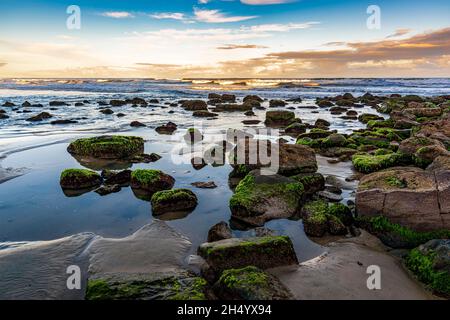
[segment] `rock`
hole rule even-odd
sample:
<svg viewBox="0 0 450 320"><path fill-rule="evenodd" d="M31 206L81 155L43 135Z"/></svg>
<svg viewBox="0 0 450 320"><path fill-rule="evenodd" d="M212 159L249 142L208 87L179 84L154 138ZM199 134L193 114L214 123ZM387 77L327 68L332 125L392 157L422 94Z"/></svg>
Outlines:
<svg viewBox="0 0 450 320"><path fill-rule="evenodd" d="M130 170L115 171L107 170L103 170L101 173L102 178L106 180L103 182L107 185L112 185L127 186L130 184L132 171Z"/></svg>
<svg viewBox="0 0 450 320"><path fill-rule="evenodd" d="M319 191L318 193L317 191L317 196L321 198L325 199L331 202L339 202L343 200L342 196L338 194L332 192L326 191Z"/></svg>
<svg viewBox="0 0 450 320"><path fill-rule="evenodd" d="M115 115L120 118L122 117L125 117L127 115L123 113L119 113Z"/></svg>
<svg viewBox="0 0 450 320"><path fill-rule="evenodd" d="M291 241L289 237L285 236L270 237L260 237L241 239L243 238L233 238L202 244L198 249L198 255L205 259L209 269L201 271L210 279L218 278L226 269L234 269L249 266L254 266L265 270L266 269L280 266L295 265L299 263Z"/></svg>
<svg viewBox="0 0 450 320"><path fill-rule="evenodd" d="M306 125L301 123L296 122L286 127L284 132L287 134L291 135L297 135L302 134L306 132Z"/></svg>
<svg viewBox="0 0 450 320"><path fill-rule="evenodd" d="M146 99L136 97L132 99L127 99L126 102L128 104L137 105L146 106L149 104L144 100ZM156 99L152 99L151 101L150 99L150 103L154 103L158 104L160 102Z"/></svg>
<svg viewBox="0 0 450 320"><path fill-rule="evenodd" d="M176 124L172 122L169 122L166 124L158 127L154 130L160 134L171 134L178 129Z"/></svg>
<svg viewBox="0 0 450 320"><path fill-rule="evenodd" d="M27 101L26 101L22 103L22 107L31 107L31 103Z"/></svg>
<svg viewBox="0 0 450 320"><path fill-rule="evenodd" d="M379 116L375 114L362 113L358 118L359 121L366 124L370 121L373 120L384 120L384 118Z"/></svg>
<svg viewBox="0 0 450 320"><path fill-rule="evenodd" d="M219 112L236 112L241 111L239 112L246 111L251 111L253 107L253 105L246 103L242 104L217 104L215 108L214 107L214 111Z"/></svg>
<svg viewBox="0 0 450 320"><path fill-rule="evenodd" d="M49 104L49 106L67 106L68 104L62 101L50 101Z"/></svg>
<svg viewBox="0 0 450 320"><path fill-rule="evenodd" d="M347 145L347 139L341 134L333 133L323 139L322 146L325 147L329 148L336 147L343 147Z"/></svg>
<svg viewBox="0 0 450 320"><path fill-rule="evenodd" d="M311 196L317 192L325 189L325 180L322 174L318 173L302 173L291 177L293 179L298 181L303 184L304 188L304 192L305 196Z"/></svg>
<svg viewBox="0 0 450 320"><path fill-rule="evenodd" d="M323 200L317 200L306 203L301 210L301 217L302 215L304 229L306 234L313 237L323 237L327 232L333 235L345 235L347 232L344 222L349 222L351 218L345 215L349 212L344 209L340 206L346 207L343 205L332 204L330 207L328 203Z"/></svg>
<svg viewBox="0 0 450 320"><path fill-rule="evenodd" d="M255 125L260 123L262 121L258 120L243 120L242 123L246 125Z"/></svg>
<svg viewBox="0 0 450 320"><path fill-rule="evenodd" d="M194 157L191 159L191 163L194 169L196 170L200 170L204 168L207 164L203 158L201 157Z"/></svg>
<svg viewBox="0 0 450 320"><path fill-rule="evenodd" d="M353 110L350 110L346 112L346 115L349 116L357 116L358 114L358 112Z"/></svg>
<svg viewBox="0 0 450 320"><path fill-rule="evenodd" d="M330 122L327 121L323 119L318 118L320 119L317 119L314 125L315 127L319 127L323 128L324 127L326 128L330 126L331 125Z"/></svg>
<svg viewBox="0 0 450 320"><path fill-rule="evenodd" d="M433 162L434 159L441 155L449 155L449 152L445 148L444 144L437 140L425 137L419 137L415 136L404 140L400 143L398 151L399 152L407 156L411 157L417 166L425 168L426 167Z"/></svg>
<svg viewBox="0 0 450 320"><path fill-rule="evenodd" d="M194 128L189 128L184 136L183 136L185 141L190 144L194 144L203 140L203 136L201 132L198 129Z"/></svg>
<svg viewBox="0 0 450 320"><path fill-rule="evenodd" d="M154 273L125 273L113 274L109 273L102 276L91 277L87 283L86 296L86 300L106 300L106 301L119 300L206 300L207 282L189 271L164 272Z"/></svg>
<svg viewBox="0 0 450 320"><path fill-rule="evenodd" d="M334 115L343 114L341 113L347 112L348 109L344 107L340 106L334 106L329 109L330 113Z"/></svg>
<svg viewBox="0 0 450 320"><path fill-rule="evenodd" d="M138 121L132 121L130 124L131 127L145 127L146 125Z"/></svg>
<svg viewBox="0 0 450 320"><path fill-rule="evenodd" d="M281 126L281 127L290 125L291 124L295 121L295 113L290 111L267 111L266 113L266 117L265 124L268 126Z"/></svg>
<svg viewBox="0 0 450 320"><path fill-rule="evenodd" d="M159 215L170 212L180 212L178 211L188 212L192 211L197 205L198 200L195 194L191 190L185 189L174 189L172 190L167 190L159 191L153 194L151 200L153 215Z"/></svg>
<svg viewBox="0 0 450 320"><path fill-rule="evenodd" d="M232 94L222 94L221 99L221 100L226 102L233 103L236 101L236 96Z"/></svg>
<svg viewBox="0 0 450 320"><path fill-rule="evenodd" d="M282 100L277 100L273 99L269 101L269 107L282 107L286 106L287 103L286 102Z"/></svg>
<svg viewBox="0 0 450 320"><path fill-rule="evenodd" d="M108 108L104 108L106 109L102 109L101 108L100 113L107 115L115 114L114 113L114 111Z"/></svg>
<svg viewBox="0 0 450 320"><path fill-rule="evenodd" d="M100 136L96 137L79 139L69 144L67 151L73 155L84 156L89 156L101 159L122 159L131 157L134 155L142 154L144 150L144 141L141 137L127 136Z"/></svg>
<svg viewBox="0 0 450 320"><path fill-rule="evenodd" d="M13 107L16 105L14 103L7 101L1 106L6 107Z"/></svg>
<svg viewBox="0 0 450 320"><path fill-rule="evenodd" d="M57 125L72 124L78 123L78 121L74 120L57 120L49 122L53 125Z"/></svg>
<svg viewBox="0 0 450 320"><path fill-rule="evenodd" d="M87 189L99 186L101 184L102 180L101 176L98 174L96 172L84 169L66 169L61 173L60 180L60 184L63 189L74 190L83 189Z"/></svg>
<svg viewBox="0 0 450 320"><path fill-rule="evenodd" d="M212 189L217 188L217 186L214 181L209 181L207 182L195 182L191 183L192 186L203 189Z"/></svg>
<svg viewBox="0 0 450 320"><path fill-rule="evenodd" d="M232 213L232 217L238 220L254 226L263 226L265 222L273 219L288 218L294 215L298 210L304 191L303 185L297 181L280 175L271 175L269 176L261 175L260 171L256 170L249 173L237 186L234 194L230 200L230 208Z"/></svg>
<svg viewBox="0 0 450 320"><path fill-rule="evenodd" d="M247 111L243 114L246 116L255 116L255 113L251 110Z"/></svg>
<svg viewBox="0 0 450 320"><path fill-rule="evenodd" d="M248 95L244 97L243 102L254 101L256 101L260 103L264 101L262 98L256 95Z"/></svg>
<svg viewBox="0 0 450 320"><path fill-rule="evenodd" d="M316 172L318 168L317 163L316 157L314 151L310 148L306 146L295 144L283 144L279 146L279 167L278 174L289 176L294 175L301 173L312 173Z"/></svg>
<svg viewBox="0 0 450 320"><path fill-rule="evenodd" d="M351 107L355 105L353 104L355 104L353 99L341 99L336 101L336 105L342 107Z"/></svg>
<svg viewBox="0 0 450 320"><path fill-rule="evenodd" d="M450 212L450 206L448 194L450 194L450 184L448 179L450 175L450 170L445 168L438 170L432 166L430 170L424 170L412 167L399 168L395 168L367 175L361 179L356 195L356 207L358 215L371 217L381 215L386 217L393 222L413 229L417 231L424 231L437 230L449 228L450 224L450 218L446 218Z"/></svg>
<svg viewBox="0 0 450 320"><path fill-rule="evenodd" d="M111 100L110 100L109 104L114 107L118 107L123 106L127 104L127 101L115 99Z"/></svg>
<svg viewBox="0 0 450 320"><path fill-rule="evenodd" d="M357 154L353 155L352 161L354 168L358 171L362 173L371 173L388 168L408 164L409 160L405 155L398 153L389 153L391 154L379 155Z"/></svg>
<svg viewBox="0 0 450 320"><path fill-rule="evenodd" d="M435 239L426 243L411 251L405 260L407 266L418 278L420 280L430 287L434 292L446 296L450 296L450 240L439 239Z"/></svg>
<svg viewBox="0 0 450 320"><path fill-rule="evenodd" d="M37 115L34 116L27 119L25 120L27 121L34 122L41 121L47 119L54 117L53 116L47 112L42 112Z"/></svg>
<svg viewBox="0 0 450 320"><path fill-rule="evenodd" d="M9 116L3 113L0 113L0 119L8 119L9 117Z"/></svg>
<svg viewBox="0 0 450 320"><path fill-rule="evenodd" d="M333 103L331 101L323 99L324 100L319 100L317 103L318 106L322 108L326 108L334 106L333 105Z"/></svg>
<svg viewBox="0 0 450 320"><path fill-rule="evenodd" d="M112 193L116 193L121 191L121 186L117 185L104 185L106 186L102 186L94 191L96 192L96 193L102 196L104 196Z"/></svg>
<svg viewBox="0 0 450 320"><path fill-rule="evenodd" d="M192 115L194 116L192 117L208 117L212 118L213 117L217 117L218 115L217 113L213 113L206 110L200 110L198 111L194 111Z"/></svg>
<svg viewBox="0 0 450 320"><path fill-rule="evenodd" d="M206 102L205 102L201 100L187 100L189 101L184 101L181 105L182 108L188 111L208 110Z"/></svg>
<svg viewBox="0 0 450 320"><path fill-rule="evenodd" d="M152 195L156 192L171 189L175 183L175 179L171 176L166 174L159 170L145 169L136 169L131 174L131 188L146 191L147 194Z"/></svg>
<svg viewBox="0 0 450 320"><path fill-rule="evenodd" d="M253 266L243 267L245 268L225 270L214 286L214 292L220 299L229 300L270 300L286 300L293 299L292 295L289 291L277 278Z"/></svg>
<svg viewBox="0 0 450 320"><path fill-rule="evenodd" d="M142 153L143 154L135 155L127 159L130 163L148 163L155 162L161 159L162 157L159 155L155 153L148 154Z"/></svg>
<svg viewBox="0 0 450 320"><path fill-rule="evenodd" d="M226 222L222 221L211 227L208 233L207 242L213 242L232 238L232 232L230 228Z"/></svg>
<svg viewBox="0 0 450 320"><path fill-rule="evenodd" d="M442 115L442 111L440 108L434 107L436 108L408 108L403 110L404 113L408 113L412 114L417 117L437 117Z"/></svg>

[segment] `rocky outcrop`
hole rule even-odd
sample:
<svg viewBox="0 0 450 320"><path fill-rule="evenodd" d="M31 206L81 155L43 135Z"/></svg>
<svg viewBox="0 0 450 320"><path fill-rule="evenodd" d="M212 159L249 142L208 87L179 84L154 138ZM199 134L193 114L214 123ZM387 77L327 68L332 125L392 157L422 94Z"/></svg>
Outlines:
<svg viewBox="0 0 450 320"><path fill-rule="evenodd" d="M131 174L131 188L145 191L148 195L152 195L156 192L171 189L175 183L175 179L171 176L166 174L159 170L143 169L136 169Z"/></svg>
<svg viewBox="0 0 450 320"><path fill-rule="evenodd" d="M413 167L399 167L367 175L362 178L356 194L356 206L358 214L362 216L373 216L382 215L388 217L392 222L409 227L418 231L436 230L450 228L450 164L449 157L438 157L427 170Z"/></svg>
<svg viewBox="0 0 450 320"><path fill-rule="evenodd" d="M60 184L63 189L75 190L82 189L87 189L99 186L101 184L102 180L101 176L95 172L85 169L66 169L61 173L60 180Z"/></svg>
<svg viewBox="0 0 450 320"><path fill-rule="evenodd" d="M144 150L144 141L141 137L127 136L101 136L97 137L79 139L71 143L68 147L67 151L73 155L82 156L88 156L100 159L122 159L130 157L134 155L142 154Z"/></svg>
<svg viewBox="0 0 450 320"><path fill-rule="evenodd" d="M157 192L151 197L152 211L154 215L159 215L170 212L189 212L193 210L197 205L198 200L195 194L191 190L185 189L174 189L172 190L166 190Z"/></svg>

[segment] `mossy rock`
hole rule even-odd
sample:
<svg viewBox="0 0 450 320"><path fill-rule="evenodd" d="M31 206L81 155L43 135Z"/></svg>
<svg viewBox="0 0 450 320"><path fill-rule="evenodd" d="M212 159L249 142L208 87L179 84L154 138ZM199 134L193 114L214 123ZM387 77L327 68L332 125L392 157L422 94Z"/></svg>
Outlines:
<svg viewBox="0 0 450 320"><path fill-rule="evenodd" d="M304 193L304 188L303 184L293 179L278 175L261 175L260 171L256 170L249 173L237 186L234 194L230 200L230 208L232 213L232 217L248 224L255 226L262 226L268 220L279 218L288 218L292 216L296 213Z"/></svg>
<svg viewBox="0 0 450 320"><path fill-rule="evenodd" d="M358 118L359 121L366 124L370 121L373 120L384 120L384 118L379 116L375 114L371 114L363 113L365 114L361 114Z"/></svg>
<svg viewBox="0 0 450 320"><path fill-rule="evenodd" d="M175 189L171 190L166 190L157 192L153 195L151 199L152 209L154 215L158 215L169 212L186 211L192 211L197 205L197 198L195 194L190 190L186 189Z"/></svg>
<svg viewBox="0 0 450 320"><path fill-rule="evenodd" d="M81 156L88 156L101 159L122 159L130 157L134 155L142 154L144 151L144 141L141 137L127 136L100 136L98 137L78 139L70 144L67 149L70 154Z"/></svg>
<svg viewBox="0 0 450 320"><path fill-rule="evenodd" d="M450 239L450 230L442 230L422 232L416 231L407 227L391 222L388 218L383 216L365 217L359 216L355 221L357 226L366 230L380 239L387 246L398 249L411 249L434 239Z"/></svg>
<svg viewBox="0 0 450 320"><path fill-rule="evenodd" d="M343 147L347 145L347 139L341 134L334 133L323 139L321 146L326 148L335 147Z"/></svg>
<svg viewBox="0 0 450 320"><path fill-rule="evenodd" d="M199 100L186 100L188 101L183 101L181 105L182 108L188 111L192 111L207 110L207 104L205 101Z"/></svg>
<svg viewBox="0 0 450 320"><path fill-rule="evenodd" d="M325 186L325 179L323 175L319 173L303 173L290 177L293 179L301 183L304 187L304 195L306 196L310 196L314 194L319 191L324 190Z"/></svg>
<svg viewBox="0 0 450 320"><path fill-rule="evenodd" d="M266 117L265 124L268 126L281 126L279 127L288 126L291 124L295 121L295 113L290 111L286 111L282 110L284 111L267 111L266 113Z"/></svg>
<svg viewBox="0 0 450 320"><path fill-rule="evenodd" d="M406 165L410 163L410 158L403 154L397 153L389 153L391 154L379 155L357 154L352 157L352 162L356 170L362 173L370 173L382 170L391 167Z"/></svg>
<svg viewBox="0 0 450 320"><path fill-rule="evenodd" d="M367 126L369 129L378 128L393 128L395 124L395 123L392 119L389 119L385 120L371 120L367 122Z"/></svg>
<svg viewBox="0 0 450 320"><path fill-rule="evenodd" d="M412 250L406 258L405 261L406 266L424 283L437 294L442 295L448 299L450 295L450 240L434 239Z"/></svg>
<svg viewBox="0 0 450 320"><path fill-rule="evenodd" d="M286 236L264 236L266 237L238 238L227 239L209 243L202 244L198 249L198 255L205 259L209 269L203 271L207 279L216 279L222 274L224 270L231 269L242 268L248 266L254 266L264 270L275 267L298 264L297 257L291 239Z"/></svg>
<svg viewBox="0 0 450 320"><path fill-rule="evenodd" d="M171 189L175 183L175 179L171 176L166 174L159 170L145 169L136 169L131 174L131 188L136 189L142 190L151 195L154 193L159 191Z"/></svg>
<svg viewBox="0 0 450 320"><path fill-rule="evenodd" d="M299 137L296 142L296 144L304 145L312 148L317 149L321 147L322 141L324 139L313 139L309 137Z"/></svg>
<svg viewBox="0 0 450 320"><path fill-rule="evenodd" d="M179 273L159 274L110 275L100 278L89 279L85 296L86 300L207 300L208 285L205 279L196 276L188 272L177 272Z"/></svg>
<svg viewBox="0 0 450 320"><path fill-rule="evenodd" d="M93 171L85 169L66 169L61 173L60 178L60 184L63 189L75 190L82 189L87 189L96 187L100 185L102 181L101 176L97 173Z"/></svg>
<svg viewBox="0 0 450 320"><path fill-rule="evenodd" d="M288 300L293 298L291 293L289 291L278 279L254 266L250 266L242 268L225 270L220 277L214 286L214 290L216 294L220 299L229 300Z"/></svg>
<svg viewBox="0 0 450 320"><path fill-rule="evenodd" d="M321 237L328 233L334 235L343 235L347 234L347 230L346 226L350 226L353 222L353 216L350 209L346 206L342 204L333 204L329 205L329 203L323 200L317 200L306 203L301 210L301 215L303 219L303 224L305 232L307 235L315 237Z"/></svg>
<svg viewBox="0 0 450 320"><path fill-rule="evenodd" d="M294 123L285 128L285 133L291 135L298 135L306 132L306 126L305 124L296 122L297 123Z"/></svg>

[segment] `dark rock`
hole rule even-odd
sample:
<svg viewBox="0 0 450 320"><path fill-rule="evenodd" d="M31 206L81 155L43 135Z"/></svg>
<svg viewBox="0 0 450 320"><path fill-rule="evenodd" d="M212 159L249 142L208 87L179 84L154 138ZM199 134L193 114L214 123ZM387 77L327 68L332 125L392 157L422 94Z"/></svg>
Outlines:
<svg viewBox="0 0 450 320"><path fill-rule="evenodd" d="M132 171L130 170L115 171L107 170L102 170L101 175L104 180L104 184L107 185L112 185L127 186L130 184Z"/></svg>
<svg viewBox="0 0 450 320"><path fill-rule="evenodd" d="M282 107L286 106L287 103L285 101L279 100L274 100L274 99L269 101L269 107Z"/></svg>
<svg viewBox="0 0 450 320"><path fill-rule="evenodd" d="M49 106L67 106L68 104L62 101L50 101L49 104Z"/></svg>
<svg viewBox="0 0 450 320"><path fill-rule="evenodd" d="M176 124L172 122L169 122L166 124L158 127L154 130L160 134L171 134L178 129Z"/></svg>
<svg viewBox="0 0 450 320"><path fill-rule="evenodd" d="M127 136L100 136L98 137L78 139L70 144L67 150L73 155L86 156L102 159L122 159L131 157L135 155L142 154L144 150L144 141L141 137Z"/></svg>
<svg viewBox="0 0 450 320"><path fill-rule="evenodd" d="M54 117L53 116L47 112L43 112L36 115L25 120L32 122L34 122L41 121L47 119Z"/></svg>
<svg viewBox="0 0 450 320"><path fill-rule="evenodd" d="M49 122L53 125L57 125L72 124L78 123L78 121L74 120L57 120Z"/></svg>
<svg viewBox="0 0 450 320"><path fill-rule="evenodd" d="M217 188L217 186L213 181L209 181L207 182L194 182L190 184L198 188L206 189L210 189Z"/></svg>
<svg viewBox="0 0 450 320"><path fill-rule="evenodd" d="M117 185L104 185L106 186L102 186L94 191L96 192L96 193L102 196L104 196L112 193L116 193L121 191L121 186Z"/></svg>
<svg viewBox="0 0 450 320"><path fill-rule="evenodd" d="M232 232L230 228L226 222L222 221L210 228L209 232L208 233L207 242L213 242L221 240L228 239L232 238Z"/></svg>
<svg viewBox="0 0 450 320"><path fill-rule="evenodd" d="M185 189L175 189L171 190L167 190L159 191L153 194L151 198L152 209L153 215L160 215L165 213L174 212L189 212L195 209L198 201L196 196L191 190Z"/></svg>
<svg viewBox="0 0 450 320"><path fill-rule="evenodd" d="M60 180L60 184L63 189L75 190L80 189L85 189L95 187L101 185L102 179L100 175L93 171L88 170L84 169L66 169L61 173Z"/></svg>
<svg viewBox="0 0 450 320"><path fill-rule="evenodd" d="M175 183L175 179L171 176L166 174L159 170L145 169L136 169L131 174L131 188L136 189L142 190L147 192L147 194L152 195L156 192L171 189Z"/></svg>
<svg viewBox="0 0 450 320"><path fill-rule="evenodd" d="M206 102L205 102L201 100L187 100L189 101L184 101L181 105L182 108L188 111L189 111L208 110Z"/></svg>
<svg viewBox="0 0 450 320"><path fill-rule="evenodd" d="M216 113L210 112L206 110L201 110L197 111L194 111L192 115L194 117L206 117L213 118L211 117L216 117L219 115Z"/></svg>
<svg viewBox="0 0 450 320"><path fill-rule="evenodd" d="M110 115L114 113L115 112L108 108L104 108L106 109L101 109L100 112L106 115Z"/></svg>
<svg viewBox="0 0 450 320"><path fill-rule="evenodd" d="M132 121L130 124L131 127L145 127L146 125L138 121Z"/></svg>

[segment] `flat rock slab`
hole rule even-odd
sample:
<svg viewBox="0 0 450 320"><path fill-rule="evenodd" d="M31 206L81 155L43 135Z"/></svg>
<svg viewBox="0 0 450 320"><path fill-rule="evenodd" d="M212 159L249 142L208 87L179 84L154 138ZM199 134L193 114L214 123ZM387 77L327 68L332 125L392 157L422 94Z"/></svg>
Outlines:
<svg viewBox="0 0 450 320"><path fill-rule="evenodd" d="M381 249L381 245L377 239L364 231L360 237L338 241L328 245L327 253L320 257L303 263L298 267L288 267L269 269L270 273L278 277L281 281L294 295L295 299L304 300L395 300L400 299L413 300L434 299L435 297L428 292L409 275L399 260ZM381 270L381 290L369 290L366 283L369 276L366 272L369 265L378 265Z"/></svg>
<svg viewBox="0 0 450 320"><path fill-rule="evenodd" d="M0 300L61 299L82 299L84 295L84 290L68 290L66 282L69 275L66 272L68 266L73 265L79 265L83 274L87 267L86 263L88 258L83 252L95 235L90 233L85 233L51 241L28 242L22 243L9 243L7 248L2 247L0 251Z"/></svg>
<svg viewBox="0 0 450 320"><path fill-rule="evenodd" d="M0 299L68 299L73 300L84 299L86 282L87 278L100 278L120 275L122 279L144 273L149 277L158 278L163 278L170 274L181 274L185 272L183 268L183 260L191 246L189 240L172 229L162 221L156 220L127 237L118 239L103 238L91 233L83 233L60 239L49 241L14 243L0 243ZM68 290L66 283L69 276L66 272L69 265L76 265L80 267L82 276L82 290Z"/></svg>

